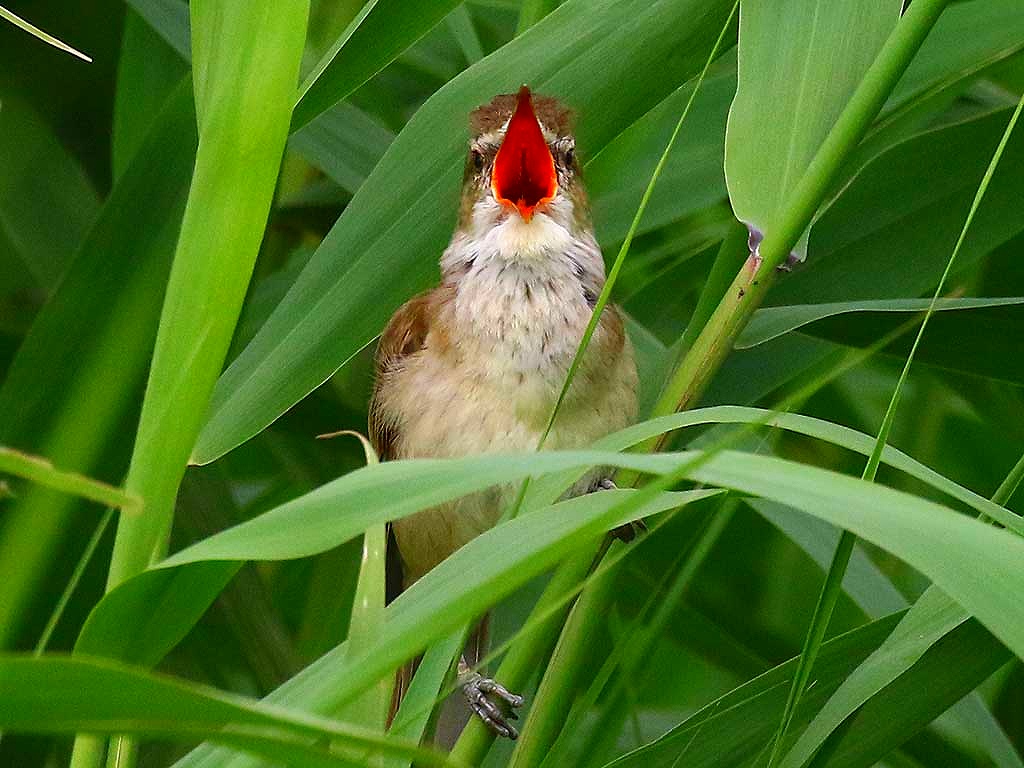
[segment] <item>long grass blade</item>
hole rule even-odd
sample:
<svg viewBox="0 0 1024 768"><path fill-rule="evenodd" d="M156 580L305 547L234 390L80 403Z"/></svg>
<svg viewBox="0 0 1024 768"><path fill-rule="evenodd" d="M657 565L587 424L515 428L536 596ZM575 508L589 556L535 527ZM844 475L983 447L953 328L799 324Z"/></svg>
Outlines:
<svg viewBox="0 0 1024 768"><path fill-rule="evenodd" d="M90 57L42 30L0 5L0 17L6 20L44 42L56 48L72 55L88 63L93 62Z"/></svg>

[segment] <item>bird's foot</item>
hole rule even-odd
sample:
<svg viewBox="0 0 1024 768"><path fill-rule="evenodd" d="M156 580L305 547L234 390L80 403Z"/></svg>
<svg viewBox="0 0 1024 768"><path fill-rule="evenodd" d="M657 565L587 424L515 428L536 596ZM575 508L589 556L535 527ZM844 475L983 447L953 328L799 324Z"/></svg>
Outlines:
<svg viewBox="0 0 1024 768"><path fill-rule="evenodd" d="M625 542L630 542L639 535L647 532L647 527L642 519L638 519L617 527L608 532L611 536ZM613 490L617 489L615 482L609 478L601 478L592 489L592 491L607 490Z"/></svg>
<svg viewBox="0 0 1024 768"><path fill-rule="evenodd" d="M511 693L496 681L473 672L465 674L461 683L463 692L472 711L494 734L514 740L518 738L518 732L507 720L519 718L513 709L522 706L524 700L522 696ZM507 716L500 702L505 702L509 708Z"/></svg>

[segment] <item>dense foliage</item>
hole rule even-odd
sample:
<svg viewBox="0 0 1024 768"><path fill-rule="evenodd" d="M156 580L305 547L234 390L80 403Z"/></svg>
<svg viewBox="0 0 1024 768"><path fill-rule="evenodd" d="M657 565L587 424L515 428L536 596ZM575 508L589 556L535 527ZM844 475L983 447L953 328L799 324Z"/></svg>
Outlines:
<svg viewBox="0 0 1024 768"><path fill-rule="evenodd" d="M602 766L1024 768L1024 491L1024 127L1024 13L1019 0L739 0L191 0L9 0L0 30L0 766L394 766L423 765ZM571 104L598 236L609 267L609 298L623 307L641 373L641 423L584 451L378 463L369 446L337 431L365 432L374 340L396 306L437 280L437 260L454 226L470 109L524 83ZM498 483L523 484L517 514L461 550L385 608L385 522ZM491 673L527 698L521 740L497 742L474 721L448 754L420 739L452 685L452 666L469 625L493 606ZM617 466L620 489L559 502L562 491L589 465ZM427 651L394 724L384 728L394 669ZM631 544L607 542L604 531L641 516L651 530ZM88 63L26 34L26 20L92 58Z"/></svg>

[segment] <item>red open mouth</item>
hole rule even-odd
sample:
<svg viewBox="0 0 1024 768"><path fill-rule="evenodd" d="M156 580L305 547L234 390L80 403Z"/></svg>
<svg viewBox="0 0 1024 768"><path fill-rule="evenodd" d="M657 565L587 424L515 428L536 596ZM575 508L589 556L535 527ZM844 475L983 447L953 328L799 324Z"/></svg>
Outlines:
<svg viewBox="0 0 1024 768"><path fill-rule="evenodd" d="M522 86L518 93L517 107L509 122L504 139L496 155L492 177L492 189L495 197L499 202L516 208L525 221L530 221L537 207L552 200L557 190L557 177L553 158L533 109L530 90L527 86Z"/></svg>

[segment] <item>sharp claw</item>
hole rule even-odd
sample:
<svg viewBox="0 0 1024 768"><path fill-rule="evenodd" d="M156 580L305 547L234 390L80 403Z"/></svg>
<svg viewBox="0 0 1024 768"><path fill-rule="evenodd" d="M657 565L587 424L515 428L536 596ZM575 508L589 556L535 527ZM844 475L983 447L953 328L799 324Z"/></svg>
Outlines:
<svg viewBox="0 0 1024 768"><path fill-rule="evenodd" d="M486 678L479 680L479 689L485 693L493 693L505 701L512 707L521 707L524 701L523 697L509 692L505 687L493 680Z"/></svg>
<svg viewBox="0 0 1024 768"><path fill-rule="evenodd" d="M512 707L520 707L523 703L523 697L511 693L501 685L490 679L478 676L463 684L463 691L472 710L480 720L498 735L514 740L518 738L518 732L505 718L518 719L517 714L512 711L506 716L497 703L488 698L488 694L493 694L498 698L506 702Z"/></svg>

